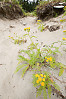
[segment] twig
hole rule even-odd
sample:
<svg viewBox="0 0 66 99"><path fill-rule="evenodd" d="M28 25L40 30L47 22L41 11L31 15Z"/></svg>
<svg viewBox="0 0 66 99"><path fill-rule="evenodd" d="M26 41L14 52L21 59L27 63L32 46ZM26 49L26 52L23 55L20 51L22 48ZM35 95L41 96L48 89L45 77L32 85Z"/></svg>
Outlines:
<svg viewBox="0 0 66 99"><path fill-rule="evenodd" d="M57 91L59 90L55 89L55 87L51 85L51 88L53 92L57 94L57 96L63 97L61 98L64 99L66 98L66 96L65 96L60 92L62 91Z"/></svg>
<svg viewBox="0 0 66 99"><path fill-rule="evenodd" d="M61 83L66 83L66 82L60 80L54 76L53 77Z"/></svg>

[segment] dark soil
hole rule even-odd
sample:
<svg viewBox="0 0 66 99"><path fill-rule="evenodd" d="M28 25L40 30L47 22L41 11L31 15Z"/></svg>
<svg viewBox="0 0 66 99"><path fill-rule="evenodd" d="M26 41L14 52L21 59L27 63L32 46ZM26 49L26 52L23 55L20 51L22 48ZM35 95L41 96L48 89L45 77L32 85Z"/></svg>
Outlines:
<svg viewBox="0 0 66 99"><path fill-rule="evenodd" d="M20 17L23 16L23 13L21 8L17 5L10 2L4 3L0 2L0 18L4 18L2 17L10 19L15 19Z"/></svg>
<svg viewBox="0 0 66 99"><path fill-rule="evenodd" d="M56 16L60 15L64 13L64 9L63 8L59 9L61 8L58 9L53 7L54 6L58 6L59 4L59 2L51 2L49 3L41 5L38 5L37 8L36 12L38 17L38 19L48 20L49 19L53 17L58 17ZM64 7L66 4L66 3L63 5Z"/></svg>

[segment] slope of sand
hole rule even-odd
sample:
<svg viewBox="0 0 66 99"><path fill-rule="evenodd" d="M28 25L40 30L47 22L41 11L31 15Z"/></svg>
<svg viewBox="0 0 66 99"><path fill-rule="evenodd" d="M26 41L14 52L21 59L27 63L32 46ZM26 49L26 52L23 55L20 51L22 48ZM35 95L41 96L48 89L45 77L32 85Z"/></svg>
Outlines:
<svg viewBox="0 0 66 99"><path fill-rule="evenodd" d="M50 31L48 30L41 32L38 30L38 26L36 22L37 17L27 17L16 20L10 20L4 19L0 19L0 99L39 99L43 99L43 96L38 97L36 98L36 90L33 86L32 81L32 73L33 72L29 71L25 74L24 79L21 78L21 72L19 72L16 74L14 74L14 72L17 66L18 62L17 57L18 59L18 51L21 49L26 49L27 46L29 42L29 38L27 38L27 43L20 45L12 43L14 42L7 36L11 36L14 37L14 33L17 33L17 35L23 36L23 34L25 34L24 28L26 27L30 27L31 28L30 33L32 33L38 38L33 41L40 43L38 44L41 45L42 43L42 46L46 44L49 45L54 42L59 41L57 40L62 40L62 37L66 37L65 36L62 31L66 29L66 24L65 22L61 23L60 24L60 19L62 19L62 15L56 18L51 19L48 21L42 23L50 26L55 24L59 24L60 25L60 29L56 31L52 32L48 32ZM65 96L65 89L66 83L62 83L65 82L66 82L65 75L65 70L62 76L60 77L57 76L57 70L55 74L55 71L51 71L55 76L61 80L61 82L59 82L59 81L55 79L58 85L60 86L62 94ZM62 50L64 49L62 48L66 48L65 47L66 46L61 47L60 51L61 51L63 55L62 56L60 55L56 56L56 59L66 65L66 52ZM50 99L61 99L60 97L56 97L56 95L52 96L52 98ZM59 44L55 45L58 46L58 45ZM25 23L25 27L24 25Z"/></svg>

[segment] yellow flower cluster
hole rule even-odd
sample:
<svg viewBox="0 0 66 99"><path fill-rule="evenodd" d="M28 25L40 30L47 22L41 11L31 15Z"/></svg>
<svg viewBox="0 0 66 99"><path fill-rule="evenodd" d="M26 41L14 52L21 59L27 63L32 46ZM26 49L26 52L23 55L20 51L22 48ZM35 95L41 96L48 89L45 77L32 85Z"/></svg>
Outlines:
<svg viewBox="0 0 66 99"><path fill-rule="evenodd" d="M26 31L27 30L30 30L30 27L28 27L23 29Z"/></svg>
<svg viewBox="0 0 66 99"><path fill-rule="evenodd" d="M36 82L37 84L40 83L42 87L43 86L45 85L44 80L45 82L46 75L41 74L37 74L34 76L39 78L38 79Z"/></svg>
<svg viewBox="0 0 66 99"><path fill-rule="evenodd" d="M45 56L46 62L51 61L52 61L52 57L48 58L46 57Z"/></svg>
<svg viewBox="0 0 66 99"><path fill-rule="evenodd" d="M63 37L62 40L66 40L66 38Z"/></svg>
<svg viewBox="0 0 66 99"><path fill-rule="evenodd" d="M66 30L62 31L65 32L66 32Z"/></svg>

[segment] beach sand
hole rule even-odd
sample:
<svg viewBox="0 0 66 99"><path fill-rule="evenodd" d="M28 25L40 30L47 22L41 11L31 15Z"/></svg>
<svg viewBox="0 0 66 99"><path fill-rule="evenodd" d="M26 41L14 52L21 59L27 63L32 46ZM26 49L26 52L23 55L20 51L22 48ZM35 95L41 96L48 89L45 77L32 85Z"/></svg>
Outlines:
<svg viewBox="0 0 66 99"><path fill-rule="evenodd" d="M62 38L65 37L64 33L62 33L64 32L62 31L66 29L66 24L65 22L61 23L60 20L62 19L62 15L58 16L60 17L53 18L48 21L44 21L43 24L51 26L52 25L60 25L60 29L55 31L51 32L47 29L46 31L40 32L40 30L38 30L38 26L36 20L38 19L35 17L30 17L30 16L18 19L13 20L1 19L0 20L0 99L44 99L42 95L36 98L36 88L33 87L32 80L32 76L33 72L29 71L28 70L24 77L25 78L21 78L21 71L17 72L19 73L14 74L14 72L16 69L18 62L18 55L19 50L24 49L26 49L28 44L30 43L29 38L27 38L27 42L20 45L16 44L14 44L13 40L9 39L9 36L14 37L15 34L19 35L23 37L23 34L25 34L24 28L29 27L30 27L30 33L32 33L38 38L34 39L33 38L34 42L38 42L40 46L41 45L43 48L43 45L51 45L53 42L60 41L58 40L62 41ZM66 96L65 90L66 82L65 75L65 70L62 76L60 78L58 75L58 71L56 70L53 71L49 71L54 74L53 75L59 79L61 80L59 81L55 79L55 80L60 87L61 91L64 96ZM62 46L60 49L60 50L63 55L61 56L62 55L57 55L56 58L59 62L61 62L66 65L66 52L62 50L65 48L66 48L66 46ZM53 95L52 96L50 99L61 99L61 97L57 97L56 95L57 94ZM58 46L58 45L59 44L55 45ZM64 18L66 18L65 16ZM63 83L64 81L65 83Z"/></svg>

